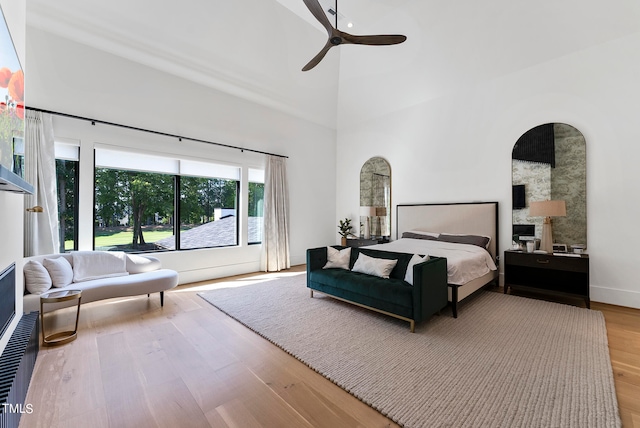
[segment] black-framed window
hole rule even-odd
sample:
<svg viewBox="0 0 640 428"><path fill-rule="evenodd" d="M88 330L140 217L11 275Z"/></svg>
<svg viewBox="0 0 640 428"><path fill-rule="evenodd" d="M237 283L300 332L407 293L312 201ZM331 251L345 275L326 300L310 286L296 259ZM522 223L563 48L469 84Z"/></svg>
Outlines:
<svg viewBox="0 0 640 428"><path fill-rule="evenodd" d="M264 196L264 170L249 169L248 173L248 244L259 244L262 242L264 225L263 218Z"/></svg>
<svg viewBox="0 0 640 428"><path fill-rule="evenodd" d="M79 144L62 141L55 141L56 173L56 182L58 205L58 216L60 253L78 250L78 219L79 207L78 203L79 187L79 169L80 149Z"/></svg>
<svg viewBox="0 0 640 428"><path fill-rule="evenodd" d="M137 252L142 251L156 251L164 248L159 242L174 235L174 176L166 174L105 168L95 168L95 187L94 250Z"/></svg>
<svg viewBox="0 0 640 428"><path fill-rule="evenodd" d="M58 205L58 217L59 231L60 253L78 250L78 206L77 202L79 189L78 185L79 169L79 162L74 160L56 159L56 173Z"/></svg>
<svg viewBox="0 0 640 428"><path fill-rule="evenodd" d="M238 209L239 181L228 179L196 177L180 176L180 224L179 249L189 249L206 248L238 245Z"/></svg>
<svg viewBox="0 0 640 428"><path fill-rule="evenodd" d="M238 245L238 213L240 167L214 163L177 159L168 157L142 154L134 154L108 149L96 149L94 249L140 252L208 248Z"/></svg>
<svg viewBox="0 0 640 428"><path fill-rule="evenodd" d="M79 183L79 147L77 143L70 143L54 140L56 180L58 219L59 249L61 253L78 250L78 205ZM14 136L13 171L22 177L24 176L24 138Z"/></svg>

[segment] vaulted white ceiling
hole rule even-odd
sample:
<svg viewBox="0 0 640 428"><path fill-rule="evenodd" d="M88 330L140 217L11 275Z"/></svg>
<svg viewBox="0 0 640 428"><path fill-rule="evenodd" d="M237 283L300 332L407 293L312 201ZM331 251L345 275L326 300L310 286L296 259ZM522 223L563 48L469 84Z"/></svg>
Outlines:
<svg viewBox="0 0 640 428"><path fill-rule="evenodd" d="M481 2L474 0L441 1L431 0L340 0L338 10L345 18L338 21L339 28L357 34L405 34L409 38L404 44L390 47L344 46L332 49L319 66L307 73L300 70L326 42L326 34L300 0L184 0L180 1L132 0L28 0L26 24L226 92L332 127L336 127L336 111L371 110L370 114L383 113L385 109L407 106L574 52L640 31L640 2L629 0L548 0L534 1L494 0ZM346 20L354 21L354 28L346 29ZM325 7L335 3L330 0L320 0Z"/></svg>
<svg viewBox="0 0 640 428"><path fill-rule="evenodd" d="M111 0L107 2L94 0L28 0L27 5L27 30L31 26L128 59L292 114L335 129L338 80L338 55L329 57L323 67L312 73L302 73L301 68L324 43L322 32L276 1L253 0L214 1L204 0L159 1L155 0Z"/></svg>

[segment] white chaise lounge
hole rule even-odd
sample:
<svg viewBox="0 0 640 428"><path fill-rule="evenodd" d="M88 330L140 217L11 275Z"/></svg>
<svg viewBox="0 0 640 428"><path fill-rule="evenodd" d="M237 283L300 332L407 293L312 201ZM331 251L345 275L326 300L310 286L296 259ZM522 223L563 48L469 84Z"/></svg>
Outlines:
<svg viewBox="0 0 640 428"><path fill-rule="evenodd" d="M97 252L82 252L48 255L31 257L26 260L24 268L25 290L23 312L28 313L40 310L40 294L50 291L65 290L82 290L81 302L86 303L109 298L133 296L159 292L161 305L164 303L164 292L178 286L178 275L176 271L161 268L160 262L156 257L120 253L120 262L112 258L113 253L96 251ZM74 305L74 300L45 306L44 312ZM67 263L58 259L62 257ZM77 263L74 268L74 257ZM72 267L70 272L68 266Z"/></svg>

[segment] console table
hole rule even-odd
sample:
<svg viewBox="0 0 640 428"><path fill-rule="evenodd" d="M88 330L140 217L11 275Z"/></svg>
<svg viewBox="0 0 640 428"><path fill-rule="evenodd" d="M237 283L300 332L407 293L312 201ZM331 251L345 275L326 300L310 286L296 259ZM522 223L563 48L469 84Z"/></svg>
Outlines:
<svg viewBox="0 0 640 428"><path fill-rule="evenodd" d="M589 285L589 257L585 253L578 256L545 254L506 250L504 261L504 293L506 294L510 286L514 288L523 287L556 294L582 298L586 305L590 309Z"/></svg>

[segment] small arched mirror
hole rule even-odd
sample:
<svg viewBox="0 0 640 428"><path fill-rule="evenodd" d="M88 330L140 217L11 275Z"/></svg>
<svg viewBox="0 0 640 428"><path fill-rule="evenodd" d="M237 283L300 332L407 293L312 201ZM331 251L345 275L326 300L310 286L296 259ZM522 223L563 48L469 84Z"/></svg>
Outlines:
<svg viewBox="0 0 640 428"><path fill-rule="evenodd" d="M379 157L373 157L365 162L360 173L360 236L367 239L374 238L383 240L388 239L391 235L391 171L389 163L383 158Z"/></svg>
<svg viewBox="0 0 640 428"><path fill-rule="evenodd" d="M587 244L586 189L586 142L582 133L570 125L559 123L548 123L531 129L521 136L514 146L512 154L513 218L513 234L518 235L521 241L534 239L534 248L540 248L540 240L543 240L543 230L547 228L543 223L551 221L548 231L552 231L552 238L554 246L550 251L580 251L585 249ZM564 206L565 209L545 217L545 206Z"/></svg>

